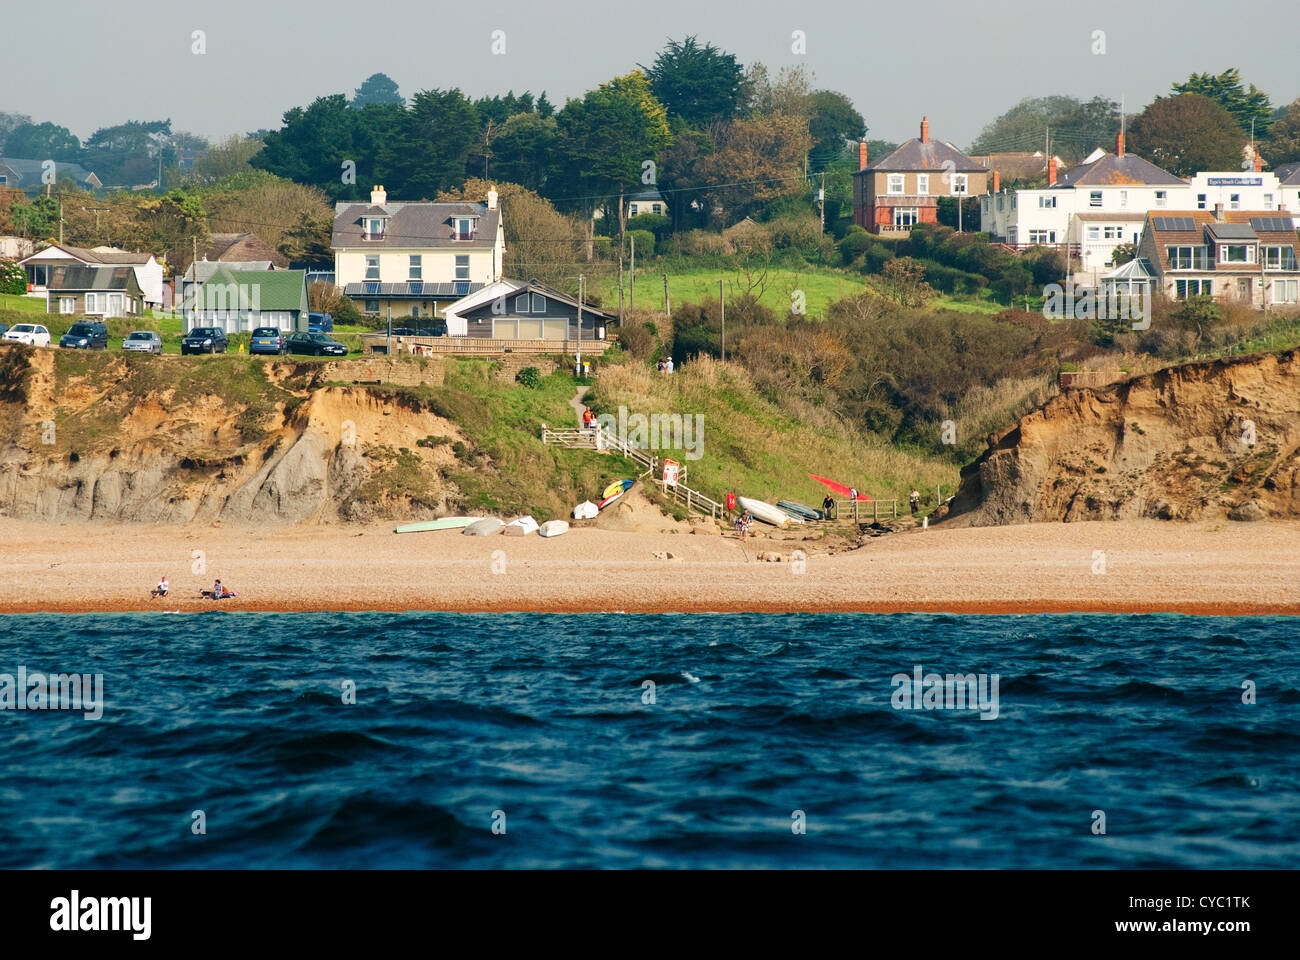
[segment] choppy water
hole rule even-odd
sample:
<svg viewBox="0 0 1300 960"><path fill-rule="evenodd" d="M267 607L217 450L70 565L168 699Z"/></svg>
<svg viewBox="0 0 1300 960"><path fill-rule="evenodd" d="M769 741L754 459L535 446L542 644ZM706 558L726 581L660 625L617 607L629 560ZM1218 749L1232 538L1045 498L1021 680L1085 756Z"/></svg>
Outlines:
<svg viewBox="0 0 1300 960"><path fill-rule="evenodd" d="M0 710L0 867L1294 867L1300 860L1300 623L1284 618L1072 616L253 614L0 617L0 671L103 672L106 704L100 721L69 712ZM999 716L989 721L968 710L893 710L891 676L925 671L999 674ZM1257 704L1242 704L1243 681L1257 684ZM205 812L206 835L191 831L195 810ZM356 704L343 703L344 680L356 685ZM1106 835L1092 833L1097 810L1105 811ZM804 811L806 834L792 832L795 810Z"/></svg>

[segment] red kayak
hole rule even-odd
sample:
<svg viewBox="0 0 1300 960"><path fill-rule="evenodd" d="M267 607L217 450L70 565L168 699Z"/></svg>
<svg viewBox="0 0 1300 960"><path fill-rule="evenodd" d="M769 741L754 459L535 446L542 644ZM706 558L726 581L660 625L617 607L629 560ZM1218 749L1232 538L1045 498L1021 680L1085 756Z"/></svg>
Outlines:
<svg viewBox="0 0 1300 960"><path fill-rule="evenodd" d="M820 476L809 474L810 478L825 485L833 492L838 494L843 498L848 498L851 492L851 488ZM860 492L856 500L860 501L871 502L872 498Z"/></svg>

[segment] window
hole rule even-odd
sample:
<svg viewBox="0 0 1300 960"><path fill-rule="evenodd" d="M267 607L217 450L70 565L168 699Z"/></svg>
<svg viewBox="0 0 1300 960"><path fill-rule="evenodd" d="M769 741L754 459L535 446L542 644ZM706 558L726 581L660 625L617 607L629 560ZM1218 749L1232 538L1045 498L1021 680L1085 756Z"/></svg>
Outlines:
<svg viewBox="0 0 1300 960"><path fill-rule="evenodd" d="M662 203L652 203L652 212L655 214L662 214Z"/></svg>
<svg viewBox="0 0 1300 960"><path fill-rule="evenodd" d="M409 270L408 281L422 281L422 255L410 255L409 260Z"/></svg>
<svg viewBox="0 0 1300 960"><path fill-rule="evenodd" d="M537 313L545 313L546 309L546 301L545 296L538 293L532 293L532 312Z"/></svg>
<svg viewBox="0 0 1300 960"><path fill-rule="evenodd" d="M101 295L94 293L87 293L85 296L85 310L87 314L97 313L102 312L102 308L100 299Z"/></svg>
<svg viewBox="0 0 1300 960"><path fill-rule="evenodd" d="M1155 207L1167 207L1168 196L1167 191L1157 190L1155 193Z"/></svg>
<svg viewBox="0 0 1300 960"><path fill-rule="evenodd" d="M1300 302L1300 280L1289 279L1289 280L1277 279L1272 281L1272 303L1295 303Z"/></svg>
<svg viewBox="0 0 1300 960"><path fill-rule="evenodd" d="M472 240L474 237L474 220L471 218L453 218L453 239L458 240Z"/></svg>
<svg viewBox="0 0 1300 960"><path fill-rule="evenodd" d="M1221 244L1218 248L1220 263L1228 264L1235 263L1250 263L1255 261L1253 255L1254 249L1253 245L1239 244Z"/></svg>
<svg viewBox="0 0 1300 960"><path fill-rule="evenodd" d="M1004 198L1000 193L997 199L997 209L1000 211L1004 209Z"/></svg>
<svg viewBox="0 0 1300 960"><path fill-rule="evenodd" d="M420 316L420 308L419 304L412 304L410 314L413 318Z"/></svg>
<svg viewBox="0 0 1300 960"><path fill-rule="evenodd" d="M1054 196L1049 197L1043 196L1038 196L1038 206L1041 208L1055 208L1057 205L1057 198Z"/></svg>
<svg viewBox="0 0 1300 960"><path fill-rule="evenodd" d="M1106 225L1103 229L1103 239L1112 240L1122 240L1122 227L1115 225Z"/></svg>
<svg viewBox="0 0 1300 960"><path fill-rule="evenodd" d="M364 301L364 312L374 314L379 312L379 301L374 299L369 299Z"/></svg>
<svg viewBox="0 0 1300 960"><path fill-rule="evenodd" d="M1016 245L1017 239L1017 228L1013 226L1008 228L1008 241L1012 246Z"/></svg>
<svg viewBox="0 0 1300 960"><path fill-rule="evenodd" d="M62 314L70 314L74 313L75 307L75 298L66 297L64 298L60 298L59 305L59 312Z"/></svg>
<svg viewBox="0 0 1300 960"><path fill-rule="evenodd" d="M1128 190L1121 190L1119 193L1119 206L1122 208L1126 208L1128 204Z"/></svg>
<svg viewBox="0 0 1300 960"><path fill-rule="evenodd" d="M904 193L904 176L901 174L888 174L888 193L893 194L900 195Z"/></svg>
<svg viewBox="0 0 1300 960"><path fill-rule="evenodd" d="M469 254L455 256L455 280L469 280Z"/></svg>
<svg viewBox="0 0 1300 960"><path fill-rule="evenodd" d="M1265 193L1263 196L1264 209L1269 210L1273 209L1273 193Z"/></svg>
<svg viewBox="0 0 1300 960"><path fill-rule="evenodd" d="M383 240L385 222L384 218L366 218L364 222L363 240Z"/></svg>
<svg viewBox="0 0 1300 960"><path fill-rule="evenodd" d="M1197 195L1197 209L1207 209L1207 194L1202 193Z"/></svg>
<svg viewBox="0 0 1300 960"><path fill-rule="evenodd" d="M1171 270L1203 270L1208 269L1208 250L1206 246L1186 245L1182 246L1166 246L1166 256Z"/></svg>
<svg viewBox="0 0 1300 960"><path fill-rule="evenodd" d="M367 255L365 259L366 266L365 275L365 280L370 281L378 281L380 277L379 268L379 257L376 255L373 256Z"/></svg>
<svg viewBox="0 0 1300 960"><path fill-rule="evenodd" d="M1038 244L1055 243L1056 232L1042 229L1031 229L1029 232L1029 242L1032 244Z"/></svg>
<svg viewBox="0 0 1300 960"><path fill-rule="evenodd" d="M929 195L929 174L917 174L917 195Z"/></svg>
<svg viewBox="0 0 1300 960"><path fill-rule="evenodd" d="M516 297L515 304L515 313L525 313L529 312L529 295L526 293Z"/></svg>
<svg viewBox="0 0 1300 960"><path fill-rule="evenodd" d="M1102 191L1090 191L1089 204L1090 207L1102 207Z"/></svg>
<svg viewBox="0 0 1300 960"><path fill-rule="evenodd" d="M1090 240L1100 240L1100 227L1096 226L1088 226L1087 231L1087 238Z"/></svg>
<svg viewBox="0 0 1300 960"><path fill-rule="evenodd" d="M1297 261L1294 248L1288 245L1281 246L1264 246L1263 251L1263 262L1266 269L1293 271L1297 269Z"/></svg>
<svg viewBox="0 0 1300 960"><path fill-rule="evenodd" d="M1229 202L1229 209L1235 210L1240 209L1240 194L1235 193L1230 195Z"/></svg>
<svg viewBox="0 0 1300 960"><path fill-rule="evenodd" d="M915 225L919 222L918 208L908 208L896 207L892 210L894 215L893 222L893 226L897 228L908 227Z"/></svg>
<svg viewBox="0 0 1300 960"><path fill-rule="evenodd" d="M968 175L954 173L952 176L951 193L954 195L964 195L968 193Z"/></svg>
<svg viewBox="0 0 1300 960"><path fill-rule="evenodd" d="M1017 195L1012 193L1011 200L1011 209L1015 210L1017 207Z"/></svg>
<svg viewBox="0 0 1300 960"><path fill-rule="evenodd" d="M1185 299L1190 296L1212 296L1212 281L1208 279L1177 279L1175 283L1175 291L1177 299Z"/></svg>

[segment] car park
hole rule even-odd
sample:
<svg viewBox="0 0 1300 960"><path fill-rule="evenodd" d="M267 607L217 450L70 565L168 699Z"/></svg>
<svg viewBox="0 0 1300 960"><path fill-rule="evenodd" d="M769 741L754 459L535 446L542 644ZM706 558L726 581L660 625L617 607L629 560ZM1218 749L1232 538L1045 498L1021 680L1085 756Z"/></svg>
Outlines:
<svg viewBox="0 0 1300 960"><path fill-rule="evenodd" d="M181 341L181 355L192 353L226 353L228 348L228 338L223 330L213 327L195 327Z"/></svg>
<svg viewBox="0 0 1300 960"><path fill-rule="evenodd" d="M290 353L323 356L342 356L348 353L347 347L322 333L295 333L288 338L288 349Z"/></svg>
<svg viewBox="0 0 1300 960"><path fill-rule="evenodd" d="M3 336L6 341L23 343L34 346L49 346L51 341L50 333L45 326L37 324L19 323L8 329Z"/></svg>
<svg viewBox="0 0 1300 960"><path fill-rule="evenodd" d="M274 327L258 327L251 332L249 350L250 354L265 354L282 355L288 352L287 335L279 329Z"/></svg>
<svg viewBox="0 0 1300 960"><path fill-rule="evenodd" d="M105 323L96 321L74 322L59 340L59 346L63 348L80 349L107 349L108 343L108 330Z"/></svg>
<svg viewBox="0 0 1300 960"><path fill-rule="evenodd" d="M123 352L140 352L154 354L162 354L162 341L160 335L153 331L133 331L123 340L122 347Z"/></svg>

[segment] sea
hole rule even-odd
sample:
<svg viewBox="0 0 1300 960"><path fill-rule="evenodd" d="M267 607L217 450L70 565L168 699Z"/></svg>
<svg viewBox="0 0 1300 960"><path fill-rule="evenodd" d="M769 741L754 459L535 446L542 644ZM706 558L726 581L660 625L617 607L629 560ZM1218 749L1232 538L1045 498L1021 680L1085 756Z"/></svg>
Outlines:
<svg viewBox="0 0 1300 960"><path fill-rule="evenodd" d="M204 614L18 615L0 617L0 868L1294 868L1300 857L1300 621L1286 618L1217 618L1174 615L704 615L209 612ZM73 674L101 695L74 701Z"/></svg>

